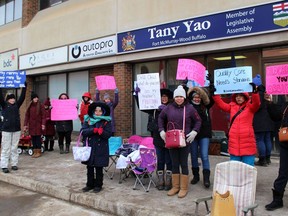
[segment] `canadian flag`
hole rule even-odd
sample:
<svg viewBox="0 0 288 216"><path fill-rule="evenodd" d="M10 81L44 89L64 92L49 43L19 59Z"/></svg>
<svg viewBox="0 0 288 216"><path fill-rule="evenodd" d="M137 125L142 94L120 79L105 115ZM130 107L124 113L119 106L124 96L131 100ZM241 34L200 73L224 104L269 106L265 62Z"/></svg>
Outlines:
<svg viewBox="0 0 288 216"><path fill-rule="evenodd" d="M164 80L164 67L165 61L161 60L160 59L159 65L159 69L160 83L160 88L162 89L166 88L166 82Z"/></svg>

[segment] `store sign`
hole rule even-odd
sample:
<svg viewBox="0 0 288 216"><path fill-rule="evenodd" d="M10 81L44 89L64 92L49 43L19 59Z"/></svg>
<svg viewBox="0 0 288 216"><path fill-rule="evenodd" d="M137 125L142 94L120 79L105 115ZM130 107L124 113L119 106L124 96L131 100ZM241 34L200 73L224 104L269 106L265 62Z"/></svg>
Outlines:
<svg viewBox="0 0 288 216"><path fill-rule="evenodd" d="M281 1L273 3L236 10L205 16L192 18L180 21L134 30L117 34L118 46L118 53L120 53L150 49L163 48L168 46L185 45L193 43L207 42L213 40L228 39L238 37L248 36L252 34L260 34L278 31L284 31L288 30L288 2Z"/></svg>
<svg viewBox="0 0 288 216"><path fill-rule="evenodd" d="M18 68L18 54L17 50L11 50L13 51L3 52L5 53L0 53L0 70L17 70Z"/></svg>
<svg viewBox="0 0 288 216"><path fill-rule="evenodd" d="M74 44L69 46L69 61L76 61L94 58L97 58L110 55L115 55L117 52L117 43L116 36L109 36L111 37L100 38L102 39L97 39L81 43Z"/></svg>
<svg viewBox="0 0 288 216"><path fill-rule="evenodd" d="M26 55L20 56L19 59L19 68L22 69L28 69L57 64L67 62L68 60L67 45L63 47L57 48L39 52L33 53Z"/></svg>

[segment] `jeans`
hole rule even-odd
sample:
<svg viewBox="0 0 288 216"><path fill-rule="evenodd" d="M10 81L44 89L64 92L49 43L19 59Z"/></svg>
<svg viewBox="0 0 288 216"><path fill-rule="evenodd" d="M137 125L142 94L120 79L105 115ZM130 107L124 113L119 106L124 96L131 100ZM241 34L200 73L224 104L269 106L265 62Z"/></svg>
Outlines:
<svg viewBox="0 0 288 216"><path fill-rule="evenodd" d="M8 168L9 159L11 159L10 162L11 162L11 166L17 166L18 162L18 155L19 157L17 150L20 137L21 131L13 132L4 132L3 130L2 135L2 141L1 160L1 168Z"/></svg>
<svg viewBox="0 0 288 216"><path fill-rule="evenodd" d="M258 132L256 133L255 134L256 140L259 156L259 157L263 157L270 156L271 154L272 147L271 136L271 132Z"/></svg>
<svg viewBox="0 0 288 216"><path fill-rule="evenodd" d="M238 156L230 155L230 160L239 161L249 165L254 166L255 155L254 157L254 155L244 156Z"/></svg>
<svg viewBox="0 0 288 216"><path fill-rule="evenodd" d="M161 147L159 147L155 146L157 157L157 170L165 170L165 164L166 166L166 170L172 170L172 163L169 151L168 149Z"/></svg>
<svg viewBox="0 0 288 216"><path fill-rule="evenodd" d="M280 144L280 160L278 176L274 182L274 188L276 191L281 193L284 192L287 184L288 178L288 150L287 148L283 148Z"/></svg>
<svg viewBox="0 0 288 216"><path fill-rule="evenodd" d="M208 138L202 138L198 140L194 140L191 145L190 150L191 156L192 168L197 168L199 167L198 160L198 150L200 147L200 154L203 166L203 169L207 169L210 170L210 166L208 154L209 148L210 139Z"/></svg>

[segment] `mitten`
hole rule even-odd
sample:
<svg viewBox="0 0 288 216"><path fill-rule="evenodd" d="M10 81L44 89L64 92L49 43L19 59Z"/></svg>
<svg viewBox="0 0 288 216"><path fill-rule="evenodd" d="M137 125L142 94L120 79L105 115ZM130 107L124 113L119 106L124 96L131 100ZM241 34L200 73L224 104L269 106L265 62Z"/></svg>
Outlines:
<svg viewBox="0 0 288 216"><path fill-rule="evenodd" d="M163 129L160 133L160 137L164 140L165 143L166 140L166 133Z"/></svg>
<svg viewBox="0 0 288 216"><path fill-rule="evenodd" d="M103 132L103 128L101 127L99 128L98 129L98 133L100 136Z"/></svg>
<svg viewBox="0 0 288 216"><path fill-rule="evenodd" d="M252 87L252 91L253 93L257 93L257 89L256 84L252 82L253 83L249 83Z"/></svg>
<svg viewBox="0 0 288 216"><path fill-rule="evenodd" d="M25 80L24 85L26 89L27 86L27 82Z"/></svg>
<svg viewBox="0 0 288 216"><path fill-rule="evenodd" d="M214 95L214 94L216 91L216 89L213 83L210 83L209 88L210 94L213 95Z"/></svg>
<svg viewBox="0 0 288 216"><path fill-rule="evenodd" d="M98 128L94 128L93 131L93 133L96 133L94 134L98 133Z"/></svg>
<svg viewBox="0 0 288 216"><path fill-rule="evenodd" d="M186 140L187 142L192 143L194 140L197 134L197 132L193 130L188 134L186 135L187 139Z"/></svg>
<svg viewBox="0 0 288 216"><path fill-rule="evenodd" d="M117 87L114 91L114 93L117 93L115 94L119 93L119 89Z"/></svg>

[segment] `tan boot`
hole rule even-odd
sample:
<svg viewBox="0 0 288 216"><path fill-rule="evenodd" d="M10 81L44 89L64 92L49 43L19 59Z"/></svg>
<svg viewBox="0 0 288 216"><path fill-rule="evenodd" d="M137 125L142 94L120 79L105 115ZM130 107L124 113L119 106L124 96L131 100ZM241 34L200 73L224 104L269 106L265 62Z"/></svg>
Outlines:
<svg viewBox="0 0 288 216"><path fill-rule="evenodd" d="M33 153L32 158L37 158L41 156L41 149L34 149L34 155Z"/></svg>
<svg viewBox="0 0 288 216"><path fill-rule="evenodd" d="M180 175L180 190L178 194L178 198L183 198L187 195L188 191L189 179L188 175L182 175L184 174Z"/></svg>
<svg viewBox="0 0 288 216"><path fill-rule="evenodd" d="M172 189L168 191L167 195L170 196L176 195L179 192L180 188L180 174L172 174Z"/></svg>

